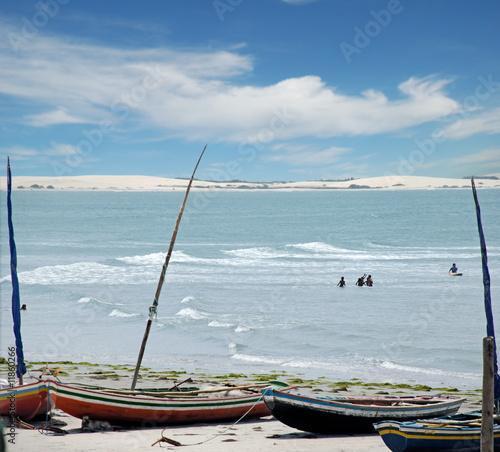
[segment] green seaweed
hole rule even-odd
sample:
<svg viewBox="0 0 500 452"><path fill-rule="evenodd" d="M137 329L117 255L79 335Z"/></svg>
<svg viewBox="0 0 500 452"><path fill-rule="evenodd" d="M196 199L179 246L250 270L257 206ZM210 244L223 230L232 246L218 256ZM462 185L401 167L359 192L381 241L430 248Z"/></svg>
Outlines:
<svg viewBox="0 0 500 452"><path fill-rule="evenodd" d="M211 378L218 379L239 379L248 378L247 376L243 374L230 373L225 375L220 375L214 376Z"/></svg>

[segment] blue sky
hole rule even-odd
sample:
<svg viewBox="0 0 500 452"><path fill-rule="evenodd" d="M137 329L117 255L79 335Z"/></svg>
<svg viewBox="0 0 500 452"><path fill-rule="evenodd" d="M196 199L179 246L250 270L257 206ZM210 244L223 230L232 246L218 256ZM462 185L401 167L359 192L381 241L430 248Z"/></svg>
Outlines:
<svg viewBox="0 0 500 452"><path fill-rule="evenodd" d="M156 0L109 2L90 0L19 1L0 4L0 166L5 168L5 156L10 155L14 175L63 176L102 174L134 174L171 177L188 177L205 143L209 145L196 177L215 180L282 181L357 178L392 174L425 176L456 177L500 174L500 5L499 1L413 0L360 1L356 0Z"/></svg>

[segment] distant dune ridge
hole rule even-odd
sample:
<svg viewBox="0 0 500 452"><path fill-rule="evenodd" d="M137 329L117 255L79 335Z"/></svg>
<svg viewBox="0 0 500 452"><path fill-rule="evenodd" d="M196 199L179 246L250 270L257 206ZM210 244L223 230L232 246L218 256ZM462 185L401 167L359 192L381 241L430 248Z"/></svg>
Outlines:
<svg viewBox="0 0 500 452"><path fill-rule="evenodd" d="M268 189L272 190L311 189L372 189L395 190L422 189L470 188L470 180L466 178L459 179L413 176L389 175L385 176L339 181L329 181L325 180L294 182L267 182L223 181L210 181L194 180L192 189ZM104 191L164 191L180 189L184 189L188 183L187 179L132 175L128 176L99 175L55 177L33 176L14 176L12 184L14 189L33 190ZM500 188L500 174L476 178L476 186L486 188ZM0 181L0 189L6 190L6 176L1 176Z"/></svg>

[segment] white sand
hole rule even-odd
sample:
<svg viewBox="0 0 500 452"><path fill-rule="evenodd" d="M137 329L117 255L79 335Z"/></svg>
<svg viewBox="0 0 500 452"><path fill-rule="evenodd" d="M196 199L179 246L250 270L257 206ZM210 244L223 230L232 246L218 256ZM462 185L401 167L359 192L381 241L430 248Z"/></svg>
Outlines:
<svg viewBox="0 0 500 452"><path fill-rule="evenodd" d="M164 427L145 429L119 429L112 431L85 432L81 430L81 420L54 409L53 418L68 424L62 427L67 433L63 435L51 433L41 433L37 430L17 429L16 442L9 450L50 452L54 451L63 452L123 452L165 449L169 450L215 452L227 451L232 452L279 451L372 452L385 452L389 450L377 433L352 435L325 435L306 433L287 426L276 420L271 416L237 423L231 422ZM150 447L163 436L183 444L181 448L164 442ZM462 407L461 412L479 408L477 400L475 405L470 402ZM40 427L43 422L37 422L35 426Z"/></svg>
<svg viewBox="0 0 500 452"><path fill-rule="evenodd" d="M233 452L246 451L250 452L274 450L279 451L325 451L364 452L371 451L389 451L378 434L366 435L339 435L333 436L309 434L290 428L271 417L241 422L237 424L231 423L199 424L188 426L178 426L163 428L93 432L81 432L81 421L58 411L55 418L68 423L64 428L68 433L64 435L56 435L52 433L42 434L37 430L18 430L15 445L11 445L8 450L15 451L101 452L117 452L167 450L215 452ZM183 448L163 442L150 447L163 436L181 443Z"/></svg>
<svg viewBox="0 0 500 452"><path fill-rule="evenodd" d="M248 182L214 182L195 180L193 184L193 189L303 189L345 189L368 188L390 190L461 188L470 188L470 180L428 177L392 175L345 181L315 181L293 182L252 183ZM20 189L33 190L38 189L71 190L128 190L153 191L185 189L188 181L184 179L177 179L146 176L71 176L59 177L21 176L13 175L13 189ZM500 188L500 180L482 179L476 179L475 183L478 188ZM0 188L6 190L6 176L1 176L0 181Z"/></svg>

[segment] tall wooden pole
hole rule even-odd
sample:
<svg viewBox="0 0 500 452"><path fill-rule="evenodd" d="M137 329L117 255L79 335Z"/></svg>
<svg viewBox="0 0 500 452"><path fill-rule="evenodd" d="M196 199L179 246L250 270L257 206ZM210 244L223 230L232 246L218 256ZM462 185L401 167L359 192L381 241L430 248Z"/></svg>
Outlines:
<svg viewBox="0 0 500 452"><path fill-rule="evenodd" d="M495 345L493 337L489 336L483 339L483 377L482 400L482 415L480 452L494 452L494 440L493 431L494 421L493 417L494 401L494 376L495 372L494 367L494 349Z"/></svg>
<svg viewBox="0 0 500 452"><path fill-rule="evenodd" d="M152 306L149 309L149 317L139 353L131 387L131 390L134 390L137 382L139 371L152 323L157 311L159 297L161 292L167 268L173 249L179 226L186 203L191 187L196 171L207 146L206 144L199 158L187 187L183 203L177 218L176 224L173 233L168 251L162 269Z"/></svg>

